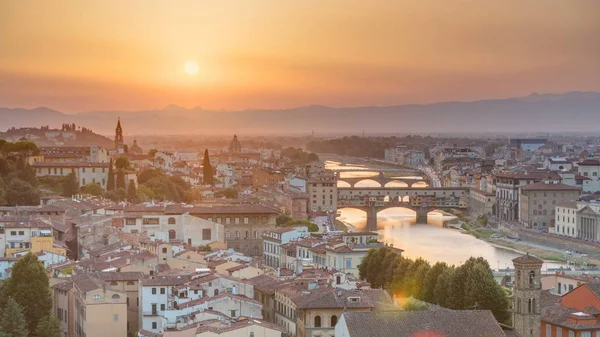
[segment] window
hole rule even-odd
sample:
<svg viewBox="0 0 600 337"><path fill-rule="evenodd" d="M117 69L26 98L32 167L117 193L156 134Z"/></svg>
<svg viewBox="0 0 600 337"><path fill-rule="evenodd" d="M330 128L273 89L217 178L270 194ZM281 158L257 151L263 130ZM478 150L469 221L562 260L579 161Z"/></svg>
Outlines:
<svg viewBox="0 0 600 337"><path fill-rule="evenodd" d="M236 316L236 310L230 310L230 317L235 318Z"/></svg>
<svg viewBox="0 0 600 337"><path fill-rule="evenodd" d="M591 332L589 331L585 331L581 333L581 337L592 337Z"/></svg>
<svg viewBox="0 0 600 337"><path fill-rule="evenodd" d="M167 253L167 248L165 247L162 248L162 253Z"/></svg>
<svg viewBox="0 0 600 337"><path fill-rule="evenodd" d="M551 327L552 326L547 324L546 327L546 337L552 337Z"/></svg>
<svg viewBox="0 0 600 337"><path fill-rule="evenodd" d="M534 285L535 279L535 272L533 271L532 270L529 274L529 285Z"/></svg>
<svg viewBox="0 0 600 337"><path fill-rule="evenodd" d="M249 238L249 232L247 231L245 231L245 235L244 239L248 240Z"/></svg>
<svg viewBox="0 0 600 337"><path fill-rule="evenodd" d="M338 319L336 315L333 315L331 318L331 325L329 326L334 327L335 327L337 323Z"/></svg>
<svg viewBox="0 0 600 337"><path fill-rule="evenodd" d="M321 327L321 317L319 316L315 316L314 321L314 327Z"/></svg>
<svg viewBox="0 0 600 337"><path fill-rule="evenodd" d="M228 217L226 217L225 220L225 224L229 225L230 223L231 225L231 219Z"/></svg>
<svg viewBox="0 0 600 337"><path fill-rule="evenodd" d="M157 322L152 322L152 329L157 329Z"/></svg>
<svg viewBox="0 0 600 337"><path fill-rule="evenodd" d="M176 231L174 230L169 230L168 232L169 236L169 240L174 240L176 237Z"/></svg>
<svg viewBox="0 0 600 337"><path fill-rule="evenodd" d="M25 232L23 231L18 231L18 235L22 235L20 236L25 235Z"/></svg>
<svg viewBox="0 0 600 337"><path fill-rule="evenodd" d="M236 239L240 239L240 232L238 231L236 231Z"/></svg>
<svg viewBox="0 0 600 337"><path fill-rule="evenodd" d="M241 224L240 223L240 219L241 218L237 217L234 219L234 223L237 225Z"/></svg>
<svg viewBox="0 0 600 337"><path fill-rule="evenodd" d="M244 217L244 221L243 219L245 225L249 224L249 218L248 217Z"/></svg>
<svg viewBox="0 0 600 337"><path fill-rule="evenodd" d="M113 318L115 322L118 321L118 314L114 314L114 317Z"/></svg>
<svg viewBox="0 0 600 337"><path fill-rule="evenodd" d="M95 301L101 300L101 296L99 295L94 295L93 298L93 300L97 300Z"/></svg>
<svg viewBox="0 0 600 337"><path fill-rule="evenodd" d="M352 259L350 258L346 258L345 260L346 264L345 268L347 269L351 269L352 267Z"/></svg>
<svg viewBox="0 0 600 337"><path fill-rule="evenodd" d="M218 289L214 289L214 296L217 296L219 294L219 290Z"/></svg>
<svg viewBox="0 0 600 337"><path fill-rule="evenodd" d="M125 284L130 285L135 285L134 281L129 281Z"/></svg>
<svg viewBox="0 0 600 337"><path fill-rule="evenodd" d="M569 331L569 337L575 337L575 332L570 330ZM586 175L587 177L587 174Z"/></svg>
<svg viewBox="0 0 600 337"><path fill-rule="evenodd" d="M165 304L161 304L160 309L161 311L165 311Z"/></svg>
<svg viewBox="0 0 600 337"><path fill-rule="evenodd" d="M17 235L17 231L11 231L11 233L10 231L11 235L16 236Z"/></svg>
<svg viewBox="0 0 600 337"><path fill-rule="evenodd" d="M152 294L157 294L157 292L156 288L152 288Z"/></svg>
<svg viewBox="0 0 600 337"><path fill-rule="evenodd" d="M109 285L114 286L118 286L118 283L115 281L113 281L109 283L111 284Z"/></svg>
<svg viewBox="0 0 600 337"><path fill-rule="evenodd" d="M165 293L165 288L160 288L160 294L165 294L166 292Z"/></svg>
<svg viewBox="0 0 600 337"><path fill-rule="evenodd" d="M176 219L174 217L170 217L168 220L168 224L171 225L175 225L176 223Z"/></svg>
<svg viewBox="0 0 600 337"><path fill-rule="evenodd" d="M212 233L210 228L206 229L202 229L202 239L205 240L211 240Z"/></svg>
<svg viewBox="0 0 600 337"><path fill-rule="evenodd" d="M258 239L258 232L256 231L254 231L254 238L255 240Z"/></svg>
<svg viewBox="0 0 600 337"><path fill-rule="evenodd" d="M230 240L231 236L231 233L228 231L227 231L225 236L226 240Z"/></svg>

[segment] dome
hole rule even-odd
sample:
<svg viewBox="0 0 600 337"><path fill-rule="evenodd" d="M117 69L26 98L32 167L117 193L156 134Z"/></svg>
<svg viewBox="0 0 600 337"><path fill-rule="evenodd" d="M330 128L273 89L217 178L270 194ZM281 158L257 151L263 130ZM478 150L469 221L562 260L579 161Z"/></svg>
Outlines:
<svg viewBox="0 0 600 337"><path fill-rule="evenodd" d="M241 151L241 145L237 138L237 135L234 135L229 147L229 151L235 153L240 153Z"/></svg>

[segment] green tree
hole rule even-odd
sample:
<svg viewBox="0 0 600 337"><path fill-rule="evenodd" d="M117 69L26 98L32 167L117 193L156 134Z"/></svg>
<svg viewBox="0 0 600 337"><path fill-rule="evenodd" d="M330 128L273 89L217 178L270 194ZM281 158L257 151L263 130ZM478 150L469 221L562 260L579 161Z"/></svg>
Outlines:
<svg viewBox="0 0 600 337"><path fill-rule="evenodd" d="M0 330L8 337L29 337L29 332L26 320L21 306L11 297L9 297L5 306L2 312L2 315L0 323Z"/></svg>
<svg viewBox="0 0 600 337"><path fill-rule="evenodd" d="M116 182L116 188L119 189L124 189L128 186L126 186L125 177L124 171L122 169L118 169L117 173Z"/></svg>
<svg viewBox="0 0 600 337"><path fill-rule="evenodd" d="M407 272L407 276L404 284L404 288L402 292L407 296L411 296L415 298L420 299L421 298L422 286L427 272L429 271L430 267L429 263L425 260L421 258L418 258L411 264L409 269Z"/></svg>
<svg viewBox="0 0 600 337"><path fill-rule="evenodd" d="M276 220L276 224L277 226L281 226L290 221L294 219L289 215L284 213L280 213L282 214L277 215Z"/></svg>
<svg viewBox="0 0 600 337"><path fill-rule="evenodd" d="M443 271L438 277L434 287L434 299L432 302L437 304L443 307L448 307L449 301L449 297L452 291L450 287L451 287L455 272L455 269L451 267Z"/></svg>
<svg viewBox="0 0 600 337"><path fill-rule="evenodd" d="M0 205L5 205L6 203L6 192L4 180L1 177L0 180Z"/></svg>
<svg viewBox="0 0 600 337"><path fill-rule="evenodd" d="M32 206L39 205L40 201L39 196L39 192L34 187L18 178L13 178L8 184L5 192L6 204L13 206L18 205L23 206L28 205Z"/></svg>
<svg viewBox="0 0 600 337"><path fill-rule="evenodd" d="M434 291L436 283L438 278L445 270L449 268L445 262L438 262L431 267L427 272L423 281L421 296L421 300L431 303L435 303L435 296Z"/></svg>
<svg viewBox="0 0 600 337"><path fill-rule="evenodd" d="M214 173L211 166L209 156L208 149L205 149L203 161L203 181L205 185L214 185Z"/></svg>
<svg viewBox="0 0 600 337"><path fill-rule="evenodd" d="M83 191L85 193L94 196L99 196L103 195L104 192L100 184L96 183L91 183L84 186Z"/></svg>
<svg viewBox="0 0 600 337"><path fill-rule="evenodd" d="M35 331L40 320L44 317L49 315L52 307L52 302L48 277L43 265L33 253L29 252L14 264L11 277L7 279L3 285L0 297L0 308L6 308L7 304L7 298L12 297L22 307L27 323L27 327L29 331Z"/></svg>
<svg viewBox="0 0 600 337"><path fill-rule="evenodd" d="M41 319L38 324L36 330L36 337L61 337L61 330L58 322L55 317L50 315Z"/></svg>
<svg viewBox="0 0 600 337"><path fill-rule="evenodd" d="M137 191L136 186L133 180L131 180L128 186L127 191L127 197L128 201L133 202L137 201L138 196L137 195Z"/></svg>
<svg viewBox="0 0 600 337"><path fill-rule="evenodd" d="M469 278L466 289L464 309L469 309L490 310L498 321L504 323L508 323L510 317L509 308L509 301L507 296L503 289L496 281L490 268L482 263L475 263L469 271Z"/></svg>
<svg viewBox="0 0 600 337"><path fill-rule="evenodd" d="M115 167L119 170L126 170L131 168L131 166L130 162L128 158L124 156L121 156L117 158L115 162Z"/></svg>
<svg viewBox="0 0 600 337"><path fill-rule="evenodd" d="M110 159L108 172L107 185L107 191L112 191L116 188L115 179L113 168L113 161L114 160Z"/></svg>
<svg viewBox="0 0 600 337"><path fill-rule="evenodd" d="M402 308L406 311L417 311L428 310L429 308L429 304L425 302L417 300L413 298L409 298L402 306Z"/></svg>
<svg viewBox="0 0 600 337"><path fill-rule="evenodd" d="M159 150L152 148L154 149L150 149L148 153L148 155L150 158L154 158L156 154L158 151Z"/></svg>
<svg viewBox="0 0 600 337"><path fill-rule="evenodd" d="M125 200L127 196L127 192L124 188L120 188L112 191L108 191L105 193L105 197L115 202L120 202Z"/></svg>
<svg viewBox="0 0 600 337"><path fill-rule="evenodd" d="M138 182L138 184L144 184L150 180L154 178L156 178L165 177L165 176L164 172L160 169L147 169L139 173L137 178Z"/></svg>
<svg viewBox="0 0 600 337"><path fill-rule="evenodd" d="M308 220L304 219L302 220L294 219L289 221L282 225L282 227L299 227L306 226L309 232L318 232L319 228L317 224L313 223Z"/></svg>
<svg viewBox="0 0 600 337"><path fill-rule="evenodd" d="M75 173L73 172L72 172L66 176L63 181L62 188L62 195L66 197L70 197L80 192L80 187Z"/></svg>

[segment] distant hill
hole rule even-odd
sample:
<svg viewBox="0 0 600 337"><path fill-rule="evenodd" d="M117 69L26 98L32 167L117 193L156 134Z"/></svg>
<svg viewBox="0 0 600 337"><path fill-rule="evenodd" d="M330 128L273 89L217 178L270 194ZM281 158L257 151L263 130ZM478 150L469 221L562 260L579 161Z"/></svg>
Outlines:
<svg viewBox="0 0 600 337"><path fill-rule="evenodd" d="M55 129L48 126L40 127L13 127L4 132L0 132L0 139L5 139L14 142L24 138L33 141L39 146L84 146L97 145L110 150L113 146L113 141L106 137L95 133L91 130L84 127L75 127L75 129Z"/></svg>
<svg viewBox="0 0 600 337"><path fill-rule="evenodd" d="M600 131L597 126L600 122L600 92L569 92L562 94L533 94L523 97L465 102L446 102L422 105L410 105L338 108L323 106L311 106L276 110L217 111L198 108L186 109L173 104L163 109L140 111L95 111L69 115L47 108L38 108L33 110L0 108L0 125L6 127L38 126L43 125L58 126L63 122L74 122L81 125L92 125L95 131L108 135L113 135L116 119L120 116L126 135L159 134L191 134L240 133L244 134L309 133L313 130L317 133L358 133L363 130L369 133L402 133L479 132L591 132Z"/></svg>

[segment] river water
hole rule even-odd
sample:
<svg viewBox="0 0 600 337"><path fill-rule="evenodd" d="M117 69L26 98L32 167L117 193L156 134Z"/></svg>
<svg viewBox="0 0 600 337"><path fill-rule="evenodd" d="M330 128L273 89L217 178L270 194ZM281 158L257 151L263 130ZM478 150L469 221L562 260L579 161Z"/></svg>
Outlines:
<svg viewBox="0 0 600 337"><path fill-rule="evenodd" d="M391 208L378 213L378 223L380 240L393 246L404 250L403 255L410 258L422 257L432 263L441 261L450 264L459 265L470 257L484 257L493 269L500 269L513 268L511 260L523 254L507 249L494 246L487 242L478 239L470 235L462 233L458 230L444 227L444 223L457 221L456 217L444 215L436 212L431 212L428 217L428 224L417 224L414 211L402 208ZM348 208L339 209L340 214L338 218L349 226L350 230L360 231L366 226L366 214L360 210ZM345 165L341 167L339 162L327 161L326 168L357 168L364 169L364 166ZM359 172L355 173L343 172L342 177L368 177L373 175L373 172ZM363 181L358 187L379 187L376 182ZM543 269L560 267L562 264L551 262L544 263Z"/></svg>

